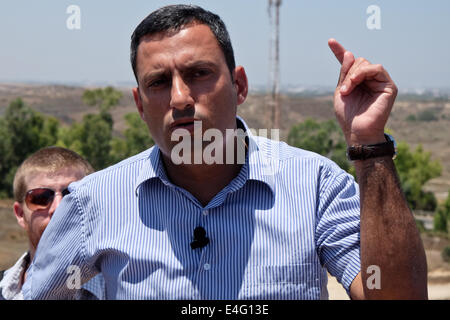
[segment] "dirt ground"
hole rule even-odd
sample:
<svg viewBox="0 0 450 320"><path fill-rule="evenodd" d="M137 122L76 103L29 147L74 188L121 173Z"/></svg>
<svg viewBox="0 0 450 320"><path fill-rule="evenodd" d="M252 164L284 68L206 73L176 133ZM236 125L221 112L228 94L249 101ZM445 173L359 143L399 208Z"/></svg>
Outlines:
<svg viewBox="0 0 450 320"><path fill-rule="evenodd" d="M450 240L437 237L430 236L423 234L422 238L426 253L428 269L428 295L430 300L450 300L450 263L446 262L442 259L441 253L444 248L450 244ZM328 282L329 300L348 300L349 298L346 292L333 276L328 276Z"/></svg>
<svg viewBox="0 0 450 320"><path fill-rule="evenodd" d="M19 227L12 211L12 201L4 200L0 200L0 270L6 269L15 263L15 262L27 249L28 244L25 232ZM440 299L450 300L450 263L444 262L441 256L442 249L446 246L450 245L450 240L423 235L423 240L426 252L428 267L428 293L430 299ZM330 276L328 286L330 300L345 300L349 299L343 287L337 282L335 278Z"/></svg>
<svg viewBox="0 0 450 320"><path fill-rule="evenodd" d="M430 300L450 300L450 280L441 281L436 279L443 277L450 278L450 271L440 270L436 270L428 273L428 296ZM335 277L329 276L328 278L328 282L329 300L350 300L346 292L341 285L337 281Z"/></svg>
<svg viewBox="0 0 450 320"><path fill-rule="evenodd" d="M13 265L18 258L27 250L28 244L26 234L19 226L13 212L12 207L13 202L9 200L0 200L0 271Z"/></svg>

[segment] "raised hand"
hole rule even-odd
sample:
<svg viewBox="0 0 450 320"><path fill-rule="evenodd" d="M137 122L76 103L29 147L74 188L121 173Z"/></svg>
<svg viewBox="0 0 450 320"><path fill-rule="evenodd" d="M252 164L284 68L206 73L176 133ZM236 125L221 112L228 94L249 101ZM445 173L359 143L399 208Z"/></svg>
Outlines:
<svg viewBox="0 0 450 320"><path fill-rule="evenodd" d="M383 66L378 64L372 64L364 58L355 58L351 52L346 49L334 39L330 39L327 43L341 65L339 80L334 96L334 104L336 116L342 128L348 145L363 144L372 144L385 142L384 133L384 128L394 103L398 90L395 84Z"/></svg>

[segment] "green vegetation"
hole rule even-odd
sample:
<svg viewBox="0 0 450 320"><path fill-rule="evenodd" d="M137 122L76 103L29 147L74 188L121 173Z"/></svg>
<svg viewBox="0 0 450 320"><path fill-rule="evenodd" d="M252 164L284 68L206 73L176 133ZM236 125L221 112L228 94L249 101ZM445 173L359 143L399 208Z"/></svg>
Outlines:
<svg viewBox="0 0 450 320"><path fill-rule="evenodd" d="M423 221L422 221L415 219L416 226L420 233L426 232L426 229Z"/></svg>
<svg viewBox="0 0 450 320"><path fill-rule="evenodd" d="M434 231L438 232L442 232L447 233L448 231L448 221L447 216L441 211L439 210L435 213L433 223L434 221Z"/></svg>
<svg viewBox="0 0 450 320"><path fill-rule="evenodd" d="M127 158L140 152L153 145L154 142L149 134L149 131L145 123L141 119L138 113L127 113L124 118L127 124L127 128L124 133L125 139L119 138L113 138L111 142L111 161L115 163L123 159Z"/></svg>
<svg viewBox="0 0 450 320"><path fill-rule="evenodd" d="M83 117L82 123L74 123L70 128L61 131L59 145L73 150L79 153L87 159L96 170L100 169L110 165L109 156L111 148L110 143L112 136L112 118L106 118L105 120L104 114L88 114Z"/></svg>
<svg viewBox="0 0 450 320"><path fill-rule="evenodd" d="M434 231L448 233L450 230L449 231L450 210L450 189L448 195L448 196L445 202L439 206L434 216Z"/></svg>
<svg viewBox="0 0 450 320"><path fill-rule="evenodd" d="M443 107L438 105L419 112L420 113L414 114L409 114L405 119L405 120L410 122L421 121L423 122L438 121L441 113L443 109ZM443 114L442 113L441 118L445 119L445 115Z"/></svg>
<svg viewBox="0 0 450 320"><path fill-rule="evenodd" d="M86 90L83 95L83 100L86 104L97 108L99 113L85 115L80 123L75 123L69 128L61 131L59 145L72 149L84 156L92 165L96 169L100 169L104 168L130 156L138 153L153 145L153 141L149 135L148 129L137 113L130 113L125 116L125 120L128 126L124 133L124 137L113 137L113 119L110 110L119 103L122 93L110 87L102 89Z"/></svg>
<svg viewBox="0 0 450 320"><path fill-rule="evenodd" d="M442 169L441 164L437 161L432 161L430 153L424 151L422 146L420 145L412 152L408 144L401 141L398 145L398 153L395 161L402 188L404 192L411 209L433 211L436 209L437 202L433 193L424 191L423 186L431 179L440 176ZM310 119L308 119L303 122L292 127L288 136L288 143L294 146L315 152L325 156L336 162L340 167L354 175L354 169L347 160L346 155L346 144L342 133L336 121L332 120L320 122Z"/></svg>
<svg viewBox="0 0 450 320"><path fill-rule="evenodd" d="M3 118L0 118L0 152L1 156L0 167L0 175L2 178L0 181L0 197L12 197L12 184L15 172L20 163L30 154L43 147L55 144L59 125L56 119L51 117L47 118L26 106L20 98L11 102L6 111Z"/></svg>
<svg viewBox="0 0 450 320"><path fill-rule="evenodd" d="M450 246L448 246L444 248L441 255L444 261L449 262L450 264Z"/></svg>
<svg viewBox="0 0 450 320"><path fill-rule="evenodd" d="M306 119L305 121L292 127L288 135L287 143L293 146L318 153L329 158L338 164L342 168L348 171L351 167L346 155L346 144L343 134L335 120L330 120L322 122L318 122L312 119Z"/></svg>
<svg viewBox="0 0 450 320"><path fill-rule="evenodd" d="M425 110L421 112L417 115L417 120L420 121L427 121L425 122L433 121L437 121L438 119L438 118L435 113L431 110Z"/></svg>
<svg viewBox="0 0 450 320"><path fill-rule="evenodd" d="M98 170L145 150L154 143L148 133L148 129L137 113L132 113L125 115L127 127L123 132L113 132L114 122L110 112L119 102L122 96L121 92L110 87L100 89L86 90L83 95L83 103L93 107L93 112L85 115L82 120L69 126L63 126L53 117L47 117L31 109L20 99L13 100L0 118L0 182L0 197L12 197L12 182L16 169L28 155L45 146L56 145L67 147L81 154ZM436 211L434 225L437 232L448 232L450 215L450 199L438 207L436 199L432 193L423 190L424 185L430 180L440 175L442 170L440 162L431 160L430 152L425 152L420 144L414 151L405 142L398 144L398 155L395 161L401 184L410 207L414 210ZM313 151L330 158L345 170L354 174L354 170L346 156L346 144L341 130L335 120L319 122L312 119L307 120L292 127L288 135L288 143L294 146Z"/></svg>
<svg viewBox="0 0 450 320"><path fill-rule="evenodd" d="M83 102L87 105L91 106L95 106L99 108L100 112L109 112L111 108L117 105L122 97L122 92L118 91L111 87L104 88L100 88L91 90L86 90L83 94Z"/></svg>
<svg viewBox="0 0 450 320"><path fill-rule="evenodd" d="M96 108L98 112L85 115L81 122L76 122L69 126L61 126L58 120L53 117L47 117L29 108L20 98L12 101L6 110L4 116L0 118L0 177L0 198L12 197L12 184L15 172L25 158L42 147L57 145L69 148L77 152L88 160L96 170L102 169L125 158L138 153L153 145L153 141L149 135L148 129L137 113L131 113L124 116L128 127L123 133L114 134L113 129L114 122L109 110L119 103L122 93L111 87L102 89L86 90L83 95L83 102Z"/></svg>
<svg viewBox="0 0 450 320"><path fill-rule="evenodd" d="M398 144L398 154L395 162L402 187L410 207L414 210L420 210L435 211L437 202L435 196L430 192L423 191L423 187L428 181L441 175L442 167L439 161L433 161L429 152L424 151L422 145L418 145L414 151L411 151L409 145L403 141Z"/></svg>
<svg viewBox="0 0 450 320"><path fill-rule="evenodd" d="M111 159L111 143L113 131L113 121L110 110L119 103L122 93L111 87L102 88L85 91L82 98L84 103L97 108L99 112L98 114L88 114L84 116L81 123L75 123L67 130L61 132L61 139L58 144L76 151L86 158L96 170L101 169L114 163Z"/></svg>

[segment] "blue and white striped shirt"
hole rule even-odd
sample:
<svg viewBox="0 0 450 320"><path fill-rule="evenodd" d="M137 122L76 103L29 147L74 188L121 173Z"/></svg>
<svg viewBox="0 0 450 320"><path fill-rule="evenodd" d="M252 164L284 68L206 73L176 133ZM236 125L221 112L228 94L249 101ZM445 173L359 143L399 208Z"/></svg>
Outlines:
<svg viewBox="0 0 450 320"><path fill-rule="evenodd" d="M68 266L79 266L82 284L101 271L105 280L106 299L327 299L327 269L347 290L360 269L359 225L360 217L358 186L352 177L328 159L313 153L292 147L287 144L252 135L247 129L249 146L246 161L239 174L204 207L187 191L171 183L166 174L157 146L106 169L93 174L70 186L71 193L62 201L42 237L23 289L25 299L70 299L75 292L67 287ZM210 241L205 247L193 250L190 245L193 239L193 231L198 225L204 228Z"/></svg>

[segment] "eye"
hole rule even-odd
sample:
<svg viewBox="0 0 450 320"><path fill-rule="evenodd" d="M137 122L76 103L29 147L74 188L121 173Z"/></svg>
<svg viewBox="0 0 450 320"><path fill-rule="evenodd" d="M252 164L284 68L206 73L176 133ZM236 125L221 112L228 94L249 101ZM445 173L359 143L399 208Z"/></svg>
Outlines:
<svg viewBox="0 0 450 320"><path fill-rule="evenodd" d="M208 69L199 69L195 71L194 71L192 75L193 75L194 78L199 78L204 77L210 74L212 72Z"/></svg>
<svg viewBox="0 0 450 320"><path fill-rule="evenodd" d="M163 78L160 78L153 80L149 82L148 86L149 88L153 88L155 89L161 87L165 84L167 83L167 79Z"/></svg>

